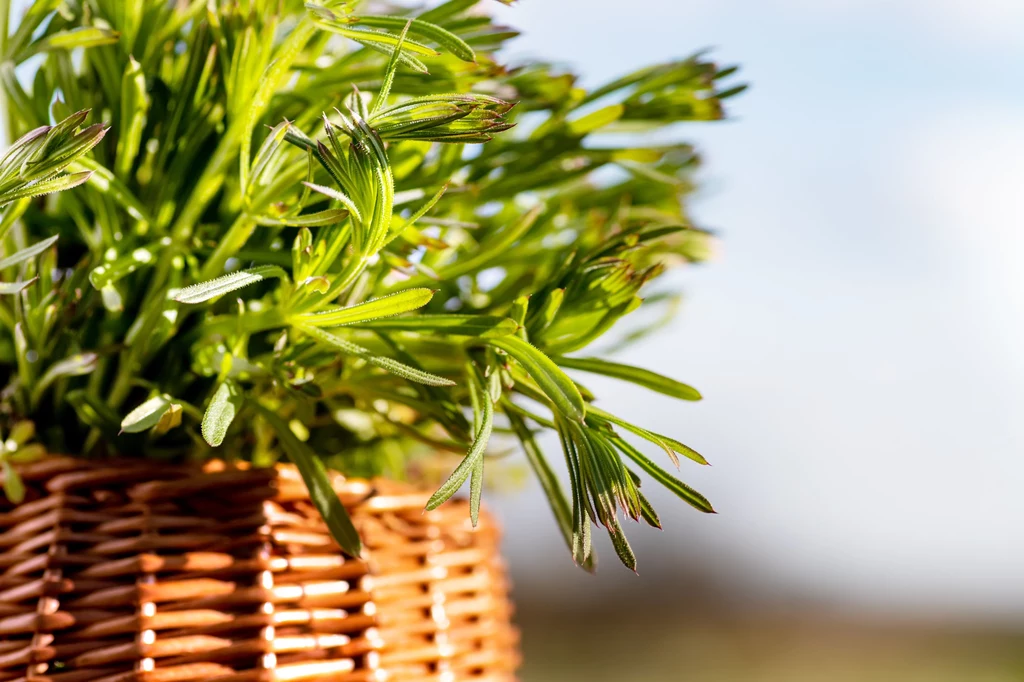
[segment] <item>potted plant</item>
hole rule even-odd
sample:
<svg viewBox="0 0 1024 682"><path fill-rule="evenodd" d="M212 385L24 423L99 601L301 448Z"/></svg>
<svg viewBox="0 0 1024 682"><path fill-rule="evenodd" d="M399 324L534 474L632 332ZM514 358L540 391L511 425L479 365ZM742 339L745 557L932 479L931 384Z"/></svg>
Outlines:
<svg viewBox="0 0 1024 682"><path fill-rule="evenodd" d="M425 11L333 0L35 0L11 23L9 0L0 0L0 67L9 149L0 162L0 335L3 501L0 517L0 681L42 676L52 680L331 679L506 679L515 671L515 640L493 524L480 509L488 445L496 437L517 441L541 484L576 563L592 569L591 525L606 527L621 562L636 565L618 516L660 525L640 486L642 472L705 513L711 505L623 436L638 435L678 465L677 455L706 464L695 450L603 411L574 372L604 374L683 400L700 399L696 389L653 372L585 355L584 350L637 307L671 309L672 293L639 294L668 267L705 258L710 235L689 223L682 203L698 160L691 146L607 134L660 131L677 122L721 119L721 100L742 89L719 85L731 73L699 56L642 69L590 91L547 62L505 66L495 52L516 32L496 24L474 0L450 0ZM570 486L568 496L535 437L547 429L558 434ZM449 500L468 481L468 500Z"/></svg>

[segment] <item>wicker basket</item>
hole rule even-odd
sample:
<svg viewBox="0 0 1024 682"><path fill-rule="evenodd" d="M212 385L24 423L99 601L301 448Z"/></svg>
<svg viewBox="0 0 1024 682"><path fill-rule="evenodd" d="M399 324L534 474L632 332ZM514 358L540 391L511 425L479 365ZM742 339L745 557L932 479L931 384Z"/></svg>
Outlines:
<svg viewBox="0 0 1024 682"><path fill-rule="evenodd" d="M518 657L505 573L499 556L497 525L484 513L473 530L464 501L424 514L425 494L395 482L335 480L335 487L365 541L362 560L343 557L310 503L305 486L293 467L244 471L215 463L202 469L135 462L93 463L67 458L50 458L21 468L28 495L20 506L0 506L0 682L31 679L70 682L299 681L513 681Z"/></svg>

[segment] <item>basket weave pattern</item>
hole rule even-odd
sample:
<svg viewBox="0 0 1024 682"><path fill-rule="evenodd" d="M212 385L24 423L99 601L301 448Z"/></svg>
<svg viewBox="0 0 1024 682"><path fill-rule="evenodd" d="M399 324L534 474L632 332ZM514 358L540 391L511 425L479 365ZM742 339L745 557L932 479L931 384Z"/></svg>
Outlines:
<svg viewBox="0 0 1024 682"><path fill-rule="evenodd" d="M335 480L335 487L365 542L363 559L343 557L313 508L304 485L293 467L242 471L216 464L202 469L133 462L95 464L67 458L50 458L21 468L28 495L20 506L0 506L0 682L35 679L56 682L181 682L212 679L224 682L328 680L340 682L469 681L512 682L519 657L495 523L484 513L473 530L465 502L453 502L425 515L422 511L427 495L398 483Z"/></svg>

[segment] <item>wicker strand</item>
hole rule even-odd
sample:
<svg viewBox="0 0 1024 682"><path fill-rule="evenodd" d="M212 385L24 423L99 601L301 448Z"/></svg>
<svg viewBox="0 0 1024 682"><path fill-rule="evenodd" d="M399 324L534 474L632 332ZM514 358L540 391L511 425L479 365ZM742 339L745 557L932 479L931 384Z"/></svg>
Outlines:
<svg viewBox="0 0 1024 682"><path fill-rule="evenodd" d="M0 502L0 682L191 682L303 682L328 679L338 682L515 682L518 635L511 623L511 608L495 522L484 512L476 529L470 526L465 502L452 502L424 515L425 494L407 486L385 481L333 481L367 547L361 559L344 557L316 513L297 472L289 466L253 471L214 463L202 469L134 462L100 463L53 457L20 468L28 496L19 507Z"/></svg>

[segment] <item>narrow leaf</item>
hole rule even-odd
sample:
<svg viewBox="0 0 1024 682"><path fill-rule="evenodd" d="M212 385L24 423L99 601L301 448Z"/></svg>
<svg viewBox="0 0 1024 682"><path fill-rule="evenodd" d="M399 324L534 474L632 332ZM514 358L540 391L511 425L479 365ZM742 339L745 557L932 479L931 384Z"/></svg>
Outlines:
<svg viewBox="0 0 1024 682"><path fill-rule="evenodd" d="M349 216L349 211L345 209L330 209L324 211L303 215L275 217L263 216L258 216L254 218L257 224L264 226L284 226L313 227L331 225L340 222Z"/></svg>
<svg viewBox="0 0 1024 682"><path fill-rule="evenodd" d="M478 460L482 460L493 428L493 403L480 384L475 370L469 373L470 381L470 390L477 392L481 410L479 417L479 427L474 435L474 440L466 456L447 479L431 497L426 506L427 511L435 509L453 496L477 467Z"/></svg>
<svg viewBox="0 0 1024 682"><path fill-rule="evenodd" d="M680 442L664 435L655 433L630 423L598 408L591 406L588 415L615 424L664 449L678 468L678 460L674 457L674 453L680 454L702 465L710 464L700 453Z"/></svg>
<svg viewBox="0 0 1024 682"><path fill-rule="evenodd" d="M198 304L269 278L279 278L287 280L287 274L281 267L272 265L265 265L254 268L235 272L204 282L191 285L180 290L174 295L173 300L181 303L192 304Z"/></svg>
<svg viewBox="0 0 1024 682"><path fill-rule="evenodd" d="M58 236L51 237L26 248L16 252L10 256L0 259L0 270L16 265L33 258L37 256L54 244L58 240Z"/></svg>
<svg viewBox="0 0 1024 682"><path fill-rule="evenodd" d="M454 386L455 382L443 377L409 366L391 358L376 355L367 349L347 341L316 327L308 325L301 325L300 329L315 339L344 353L362 358L371 364L408 380L430 386Z"/></svg>
<svg viewBox="0 0 1024 682"><path fill-rule="evenodd" d="M481 456L476 462L471 472L470 487L470 516L473 527L478 525L482 493L482 489L484 472L484 460Z"/></svg>
<svg viewBox="0 0 1024 682"><path fill-rule="evenodd" d="M0 205L4 205L23 198L36 197L73 188L78 186L89 180L91 172L84 172L68 174L22 186L9 192L0 195Z"/></svg>
<svg viewBox="0 0 1024 682"><path fill-rule="evenodd" d="M610 436L609 440L624 454L631 459L654 479L682 499L695 508L706 513L716 513L708 500L702 495L664 470L619 436Z"/></svg>
<svg viewBox="0 0 1024 682"><path fill-rule="evenodd" d="M625 380L666 395L684 400L696 401L701 399L701 395L697 390L690 386L648 370L624 364L612 362L595 358L570 358L562 356L557 356L552 359L561 366Z"/></svg>
<svg viewBox="0 0 1024 682"><path fill-rule="evenodd" d="M415 310L422 307L431 300L435 291L425 288L412 288L344 308L336 308L320 312L301 314L292 319L297 323L329 328L397 315Z"/></svg>
<svg viewBox="0 0 1024 682"><path fill-rule="evenodd" d="M489 345L501 349L516 360L533 379L541 389L552 401L557 409L565 416L578 422L582 422L585 416L587 407L575 384L561 370L553 361L529 343L515 336L509 336L488 339Z"/></svg>
<svg viewBox="0 0 1024 682"><path fill-rule="evenodd" d="M419 19L409 19L404 17L384 16L368 16L362 15L354 17L361 25L385 29L400 30L407 25L409 32L433 41L463 61L472 62L476 59L474 51L465 41L449 31L435 24Z"/></svg>
<svg viewBox="0 0 1024 682"><path fill-rule="evenodd" d="M71 50L76 48L91 47L113 44L118 42L120 36L117 32L106 29L94 27L81 27L52 34L32 47L35 51L64 50Z"/></svg>
<svg viewBox="0 0 1024 682"><path fill-rule="evenodd" d="M507 406L504 410L513 431L521 443L528 462L541 485L567 546L571 552L573 541L572 510L557 477L544 456L524 420L517 412ZM596 567L592 554L588 559L580 566L591 573Z"/></svg>
<svg viewBox="0 0 1024 682"><path fill-rule="evenodd" d="M26 281L8 282L0 282L0 295L11 295L20 293L26 289L32 284L38 280L38 276L36 276Z"/></svg>
<svg viewBox="0 0 1024 682"><path fill-rule="evenodd" d="M489 338L507 336L515 333L519 327L512 318L480 315L434 314L420 314L420 315L369 320L350 324L356 327L388 332L393 331L401 331L450 336L459 336Z"/></svg>
<svg viewBox="0 0 1024 682"><path fill-rule="evenodd" d="M263 417L275 431L281 448L300 472L309 492L311 500L325 522L331 535L344 551L354 557L360 557L362 549L361 541L348 513L332 485L322 460L304 443L297 438L285 422L272 410L260 406L260 411Z"/></svg>

